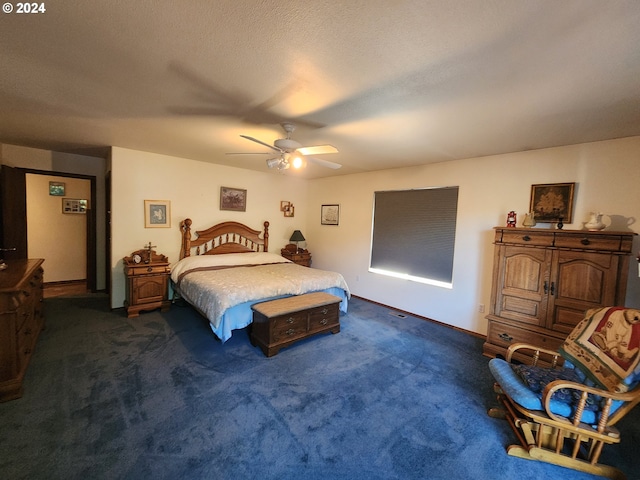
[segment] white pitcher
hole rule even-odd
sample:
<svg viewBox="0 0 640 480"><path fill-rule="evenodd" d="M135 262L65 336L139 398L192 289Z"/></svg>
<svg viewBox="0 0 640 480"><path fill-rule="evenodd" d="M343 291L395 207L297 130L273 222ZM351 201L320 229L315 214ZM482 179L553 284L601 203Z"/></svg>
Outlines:
<svg viewBox="0 0 640 480"><path fill-rule="evenodd" d="M591 216L589 221L585 225L586 229L590 231L598 231L602 230L607 226L601 221L603 214L601 213L591 212Z"/></svg>

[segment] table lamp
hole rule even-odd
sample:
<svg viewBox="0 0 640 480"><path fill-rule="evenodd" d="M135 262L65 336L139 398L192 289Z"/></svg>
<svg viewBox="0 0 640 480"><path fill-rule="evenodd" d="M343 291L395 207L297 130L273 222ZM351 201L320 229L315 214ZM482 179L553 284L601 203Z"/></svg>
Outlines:
<svg viewBox="0 0 640 480"><path fill-rule="evenodd" d="M296 243L296 249L298 254L300 250L298 243L298 242L306 240L300 230L295 230L289 240Z"/></svg>

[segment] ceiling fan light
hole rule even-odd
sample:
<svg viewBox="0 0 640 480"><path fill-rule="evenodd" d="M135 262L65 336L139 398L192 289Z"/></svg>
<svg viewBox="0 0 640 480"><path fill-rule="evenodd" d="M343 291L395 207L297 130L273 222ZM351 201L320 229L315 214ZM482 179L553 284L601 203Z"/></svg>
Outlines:
<svg viewBox="0 0 640 480"><path fill-rule="evenodd" d="M277 158L273 158L265 160L269 169L280 167L279 166L281 159Z"/></svg>
<svg viewBox="0 0 640 480"><path fill-rule="evenodd" d="M292 164L293 168L298 169L303 168L306 164L306 162L303 156L299 155L295 155L290 162Z"/></svg>

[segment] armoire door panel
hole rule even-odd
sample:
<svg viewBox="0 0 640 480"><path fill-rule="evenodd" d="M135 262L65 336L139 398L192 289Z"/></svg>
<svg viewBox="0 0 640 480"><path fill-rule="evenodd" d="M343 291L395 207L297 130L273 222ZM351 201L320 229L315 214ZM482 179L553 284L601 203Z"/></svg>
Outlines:
<svg viewBox="0 0 640 480"><path fill-rule="evenodd" d="M504 246L500 281L502 288L498 294L499 298L496 304L496 315L533 325L544 325L544 319L546 315L546 298L545 287L548 283L551 252L545 249L514 246Z"/></svg>
<svg viewBox="0 0 640 480"><path fill-rule="evenodd" d="M555 283L555 289L550 298L550 329L569 333L588 309L604 305L616 305L616 279L618 275L618 256L591 252L580 252L559 250L555 252L556 259L553 266L551 278ZM569 316L570 311L575 312Z"/></svg>

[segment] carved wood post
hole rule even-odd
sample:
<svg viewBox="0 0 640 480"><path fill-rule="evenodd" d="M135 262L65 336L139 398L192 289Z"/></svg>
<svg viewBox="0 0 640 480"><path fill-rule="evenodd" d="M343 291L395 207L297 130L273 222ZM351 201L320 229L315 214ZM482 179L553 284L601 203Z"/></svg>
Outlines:
<svg viewBox="0 0 640 480"><path fill-rule="evenodd" d="M268 252L268 244L269 232L268 234L269 223L270 222L266 221L264 223L264 252Z"/></svg>
<svg viewBox="0 0 640 480"><path fill-rule="evenodd" d="M190 228L192 223L191 219L187 218L180 223L180 227L182 232L182 246L180 254L180 259L190 256L191 241L191 237Z"/></svg>

